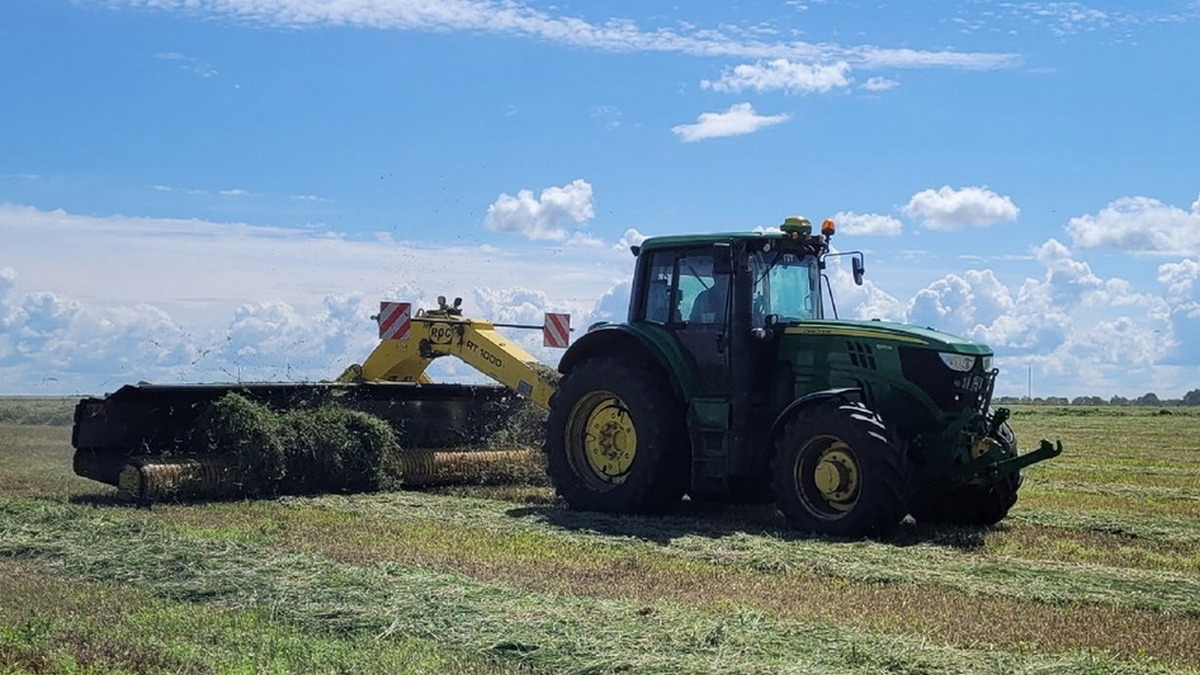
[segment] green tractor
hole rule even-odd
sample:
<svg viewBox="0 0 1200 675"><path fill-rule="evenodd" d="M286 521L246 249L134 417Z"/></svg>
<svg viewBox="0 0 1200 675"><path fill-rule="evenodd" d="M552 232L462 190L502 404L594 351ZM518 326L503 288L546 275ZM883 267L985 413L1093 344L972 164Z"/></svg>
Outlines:
<svg viewBox="0 0 1200 675"><path fill-rule="evenodd" d="M1006 409L990 406L996 376L990 347L935 330L881 321L847 321L825 318L823 298L833 301L824 272L828 257L849 256L855 282L861 285L864 267L862 253L829 253L834 224L826 220L819 235L805 218L788 218L779 231L655 237L632 249L637 259L627 322L595 324L565 352L558 369L564 374L551 402L545 445L548 469L557 492L575 509L623 512L661 511L688 495L695 500L748 501L773 499L792 528L821 535L854 537L886 535L910 513L920 521L990 526L1004 518L1017 499L1021 468L1060 454L1062 447L1043 440L1038 449L1020 456Z"/></svg>

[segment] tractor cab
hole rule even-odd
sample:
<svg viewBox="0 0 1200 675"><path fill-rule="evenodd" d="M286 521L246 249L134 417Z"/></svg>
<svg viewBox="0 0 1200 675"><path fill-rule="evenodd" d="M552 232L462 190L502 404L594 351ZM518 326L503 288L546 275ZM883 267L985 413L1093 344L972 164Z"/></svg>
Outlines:
<svg viewBox="0 0 1200 675"><path fill-rule="evenodd" d="M652 238L633 250L638 259L628 323L643 338L660 345L660 353L668 355L683 398L688 403L693 452L692 494L729 492L731 483L754 483L761 480L771 429L781 409L795 398L795 374L779 360L786 327L826 317L822 299L824 261L835 225L828 220L816 236L808 219L787 218L780 230ZM856 254L855 275L861 280L861 254Z"/></svg>
<svg viewBox="0 0 1200 675"><path fill-rule="evenodd" d="M821 234L814 235L809 220L792 216L776 231L661 237L650 239L633 249L639 260L630 302L629 324L645 327L663 341L680 343L683 356L694 363L696 390L726 396L755 384L746 378L751 372L769 370L771 348L788 325L826 318L822 292L829 293L824 268L834 224L826 219ZM855 278L860 284L863 270L861 253L853 252Z"/></svg>
<svg viewBox="0 0 1200 675"><path fill-rule="evenodd" d="M864 266L861 252L829 253L828 243L835 230L834 222L826 220L819 235L813 235L809 220L790 216L777 231L654 238L632 249L639 258L639 268L630 309L630 321L647 321L678 329L688 324L718 325L732 329L748 322L748 328L766 328L778 324L824 318L823 290L836 316L836 309L824 270L826 257L852 256L854 281L861 285Z"/></svg>
<svg viewBox="0 0 1200 675"><path fill-rule="evenodd" d="M773 499L792 525L805 531L854 536L887 531L909 513L931 520L989 524L1002 518L1016 500L1020 469L1062 451L1045 440L1037 451L1020 456L1004 410L993 411L990 404L996 375L990 347L936 330L888 322L839 320L825 265L832 256L850 256L853 282L862 284L864 266L861 252L830 253L835 224L826 220L816 234L807 218L788 218L778 230L654 237L633 248L637 261L627 322L596 325L572 345L558 365L563 378L550 408L546 446L549 473L559 493L574 507L624 511L663 509L685 493L694 499Z"/></svg>

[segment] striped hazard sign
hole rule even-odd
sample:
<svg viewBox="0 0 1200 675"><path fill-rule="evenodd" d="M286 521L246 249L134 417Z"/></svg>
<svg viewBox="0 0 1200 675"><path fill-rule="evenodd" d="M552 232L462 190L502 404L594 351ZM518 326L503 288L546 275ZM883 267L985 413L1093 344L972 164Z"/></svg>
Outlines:
<svg viewBox="0 0 1200 675"><path fill-rule="evenodd" d="M379 336L382 339L406 340L411 326L411 304L407 303L383 301L380 304L380 312L378 316Z"/></svg>
<svg viewBox="0 0 1200 675"><path fill-rule="evenodd" d="M545 313L543 329L543 343L545 347L566 348L569 342L570 324L570 314L562 313Z"/></svg>

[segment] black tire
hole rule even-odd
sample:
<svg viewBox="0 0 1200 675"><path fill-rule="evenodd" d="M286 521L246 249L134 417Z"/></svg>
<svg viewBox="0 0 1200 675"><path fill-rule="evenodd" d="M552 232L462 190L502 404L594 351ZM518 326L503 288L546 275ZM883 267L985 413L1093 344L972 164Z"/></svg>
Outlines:
<svg viewBox="0 0 1200 675"><path fill-rule="evenodd" d="M969 526L991 526L1003 520L1016 502L1022 479L1018 474L998 478L989 484L961 486L940 491L922 492L913 500L912 515L919 522L936 523Z"/></svg>
<svg viewBox="0 0 1200 675"><path fill-rule="evenodd" d="M885 535L898 525L908 512L911 474L910 462L898 446L894 436L878 415L859 403L827 404L789 421L776 441L772 469L776 504L792 528L825 536L864 537Z"/></svg>
<svg viewBox="0 0 1200 675"><path fill-rule="evenodd" d="M656 512L677 503L690 484L689 445L683 407L661 369L612 357L596 357L579 363L563 377L552 400L546 426L545 449L548 473L557 493L574 509L616 512Z"/></svg>

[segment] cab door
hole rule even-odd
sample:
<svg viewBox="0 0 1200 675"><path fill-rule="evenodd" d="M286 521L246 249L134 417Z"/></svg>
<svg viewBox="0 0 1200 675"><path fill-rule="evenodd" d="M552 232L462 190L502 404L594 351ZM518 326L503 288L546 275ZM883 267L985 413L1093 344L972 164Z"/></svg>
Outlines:
<svg viewBox="0 0 1200 675"><path fill-rule="evenodd" d="M728 248L709 246L651 253L646 269L648 277L642 280L645 295L641 319L660 324L674 335L693 362L698 384L687 404L688 426L692 449L692 475L690 492L693 496L722 493L727 489L732 439L730 345L731 284L732 274Z"/></svg>

